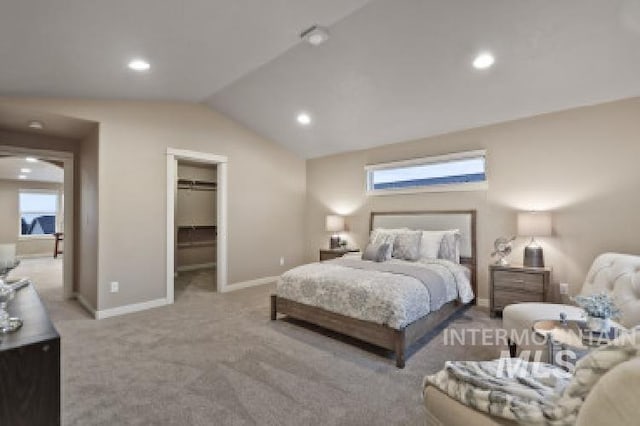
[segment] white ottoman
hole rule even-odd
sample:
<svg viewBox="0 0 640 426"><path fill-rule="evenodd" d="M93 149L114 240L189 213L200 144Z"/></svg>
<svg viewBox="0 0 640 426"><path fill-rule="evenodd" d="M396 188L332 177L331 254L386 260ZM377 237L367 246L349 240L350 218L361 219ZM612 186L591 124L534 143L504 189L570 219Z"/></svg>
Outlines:
<svg viewBox="0 0 640 426"><path fill-rule="evenodd" d="M534 360L535 351L540 351L541 359L536 359L547 363L547 347L543 344L536 344L540 339L535 339L532 327L535 322L541 320L560 320L560 313L565 313L568 320L584 320L583 309L575 306L561 304L541 303L519 303L506 306L503 311L503 327L507 332L510 341L516 345L516 356L520 355L522 351L530 351L530 355L529 360Z"/></svg>

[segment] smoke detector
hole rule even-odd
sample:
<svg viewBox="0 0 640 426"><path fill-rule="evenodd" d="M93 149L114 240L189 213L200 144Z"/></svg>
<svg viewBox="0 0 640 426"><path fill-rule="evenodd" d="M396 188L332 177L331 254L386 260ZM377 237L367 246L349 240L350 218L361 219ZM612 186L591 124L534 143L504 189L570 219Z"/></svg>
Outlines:
<svg viewBox="0 0 640 426"><path fill-rule="evenodd" d="M317 46L327 41L329 37L329 33L327 29L318 25L314 25L301 33L300 37L308 43L313 46Z"/></svg>

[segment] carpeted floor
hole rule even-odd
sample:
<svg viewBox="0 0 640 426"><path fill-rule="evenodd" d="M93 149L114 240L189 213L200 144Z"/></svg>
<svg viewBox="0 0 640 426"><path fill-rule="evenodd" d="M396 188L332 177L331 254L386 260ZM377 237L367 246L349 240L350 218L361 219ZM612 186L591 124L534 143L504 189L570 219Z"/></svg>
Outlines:
<svg viewBox="0 0 640 426"><path fill-rule="evenodd" d="M266 285L224 294L215 293L212 272L195 272L182 275L177 283L176 303L171 306L99 321L94 320L74 301L64 301L60 285L61 260L25 260L12 276L32 276L62 338L63 386L63 425L74 425L422 425L426 421L420 394L423 376L440 369L446 359L491 359L497 357L501 348L490 346L443 346L444 332L439 332L428 344L422 344L408 361L405 370L396 369L390 354L346 339L328 336L286 320L270 321L268 299L275 286ZM451 323L449 327L496 328L500 322L490 319L485 308L473 308Z"/></svg>

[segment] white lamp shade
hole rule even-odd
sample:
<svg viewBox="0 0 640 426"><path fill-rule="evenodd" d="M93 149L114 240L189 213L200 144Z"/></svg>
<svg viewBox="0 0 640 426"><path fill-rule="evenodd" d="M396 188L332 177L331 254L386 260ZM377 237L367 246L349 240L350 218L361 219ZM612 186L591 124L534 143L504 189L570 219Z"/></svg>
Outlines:
<svg viewBox="0 0 640 426"><path fill-rule="evenodd" d="M518 235L529 237L537 237L550 236L552 233L552 225L551 214L548 212L520 212L517 217Z"/></svg>
<svg viewBox="0 0 640 426"><path fill-rule="evenodd" d="M331 232L341 232L345 230L345 221L343 216L335 215L326 215L326 231Z"/></svg>
<svg viewBox="0 0 640 426"><path fill-rule="evenodd" d="M16 259L16 244L0 244L0 268L4 268L13 265Z"/></svg>

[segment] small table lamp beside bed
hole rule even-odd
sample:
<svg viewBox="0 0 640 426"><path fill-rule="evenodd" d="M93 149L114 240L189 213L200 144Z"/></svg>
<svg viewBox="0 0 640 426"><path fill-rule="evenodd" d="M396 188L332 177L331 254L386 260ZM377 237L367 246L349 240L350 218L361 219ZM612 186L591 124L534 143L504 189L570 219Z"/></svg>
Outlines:
<svg viewBox="0 0 640 426"><path fill-rule="evenodd" d="M271 298L271 319L275 320L279 313L329 329L396 352L396 367L403 368L405 364L405 351L409 346L474 301L476 292L476 282L475 211L417 211L413 212L371 212L369 244L362 254L348 254L339 259L299 266L284 273L279 279L276 292Z"/></svg>

